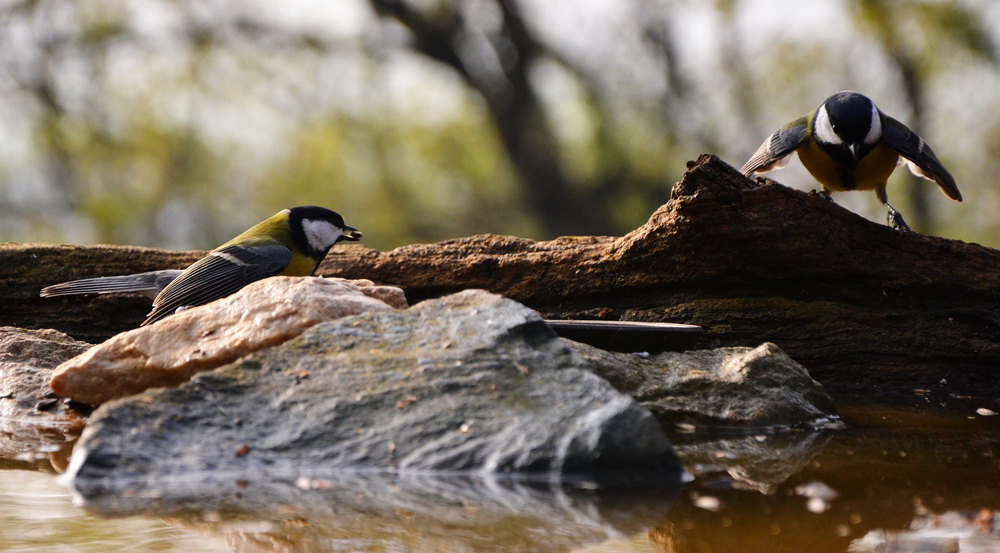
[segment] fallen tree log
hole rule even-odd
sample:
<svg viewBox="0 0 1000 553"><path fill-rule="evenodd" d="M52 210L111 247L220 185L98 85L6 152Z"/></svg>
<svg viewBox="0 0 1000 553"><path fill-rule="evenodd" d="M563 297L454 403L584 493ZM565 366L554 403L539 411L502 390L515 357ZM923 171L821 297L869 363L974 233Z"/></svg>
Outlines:
<svg viewBox="0 0 1000 553"><path fill-rule="evenodd" d="M771 340L802 364L835 395L870 396L872 389L887 393L923 390L973 395L996 381L995 372L1000 363L1000 251L954 240L896 231L865 219L815 195L794 190L766 179L750 180L714 156L707 155L692 163L683 179L674 186L669 200L641 227L622 237L567 237L541 242L504 236L482 235L379 252L358 246L334 247L319 273L348 278L363 278L404 288L411 303L468 288L483 288L519 300L551 318L684 322L704 326L706 345L753 346ZM149 307L146 298L102 297L43 299L36 296L42 286L71 279L185 266L201 253L132 248L2 245L0 324L32 328L54 328L86 340L100 339L138 324Z"/></svg>

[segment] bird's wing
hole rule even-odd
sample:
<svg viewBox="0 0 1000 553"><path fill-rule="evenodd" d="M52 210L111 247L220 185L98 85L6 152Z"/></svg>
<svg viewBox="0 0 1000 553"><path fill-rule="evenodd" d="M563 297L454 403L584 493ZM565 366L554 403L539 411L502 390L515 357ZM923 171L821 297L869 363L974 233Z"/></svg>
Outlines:
<svg viewBox="0 0 1000 553"><path fill-rule="evenodd" d="M952 175L947 171L927 144L915 133L902 123L890 117L883 115L883 140L885 144L904 158L911 171L916 175L936 182L945 194L953 200L962 201L962 196Z"/></svg>
<svg viewBox="0 0 1000 553"><path fill-rule="evenodd" d="M149 324L176 312L178 308L205 304L232 294L251 282L280 274L291 260L291 251L284 246L274 245L250 247L234 245L212 251L202 259L194 263L161 292L154 301L153 308L142 325Z"/></svg>
<svg viewBox="0 0 1000 553"><path fill-rule="evenodd" d="M100 277L76 280L48 286L40 290L40 296L47 297L80 294L97 294L131 292L137 292L146 295L152 299L173 280L183 272L182 270L163 270L127 275Z"/></svg>
<svg viewBox="0 0 1000 553"><path fill-rule="evenodd" d="M751 176L756 173L763 173L784 167L790 160L790 154L803 145L807 139L808 117L802 117L791 122L768 137L749 160L742 166L741 171L744 175Z"/></svg>

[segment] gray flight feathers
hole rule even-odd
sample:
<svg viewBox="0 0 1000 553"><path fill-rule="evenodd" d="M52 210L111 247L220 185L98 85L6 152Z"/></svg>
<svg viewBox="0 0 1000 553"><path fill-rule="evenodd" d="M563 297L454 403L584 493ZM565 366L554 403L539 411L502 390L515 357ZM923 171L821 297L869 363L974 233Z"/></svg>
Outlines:
<svg viewBox="0 0 1000 553"><path fill-rule="evenodd" d="M241 246L231 246L212 251L187 269L155 298L153 309L141 325L146 325L166 317L181 308L205 304L236 292L248 283L279 274L290 264L292 253L287 247L279 245L249 247Z"/></svg>
<svg viewBox="0 0 1000 553"><path fill-rule="evenodd" d="M808 137L808 117L801 117L769 136L740 170L745 176L751 176L756 173L763 173L782 168L790 161L790 155L805 143Z"/></svg>
<svg viewBox="0 0 1000 553"><path fill-rule="evenodd" d="M140 293L153 299L171 282L184 271L180 270L161 270L128 275L90 278L71 281L53 285L43 288L40 292L40 297L51 297L68 295L83 294L127 293L131 292Z"/></svg>
<svg viewBox="0 0 1000 553"><path fill-rule="evenodd" d="M896 151L904 160L913 174L935 182L949 198L961 202L962 196L952 175L945 169L932 150L919 136L902 123L888 116L881 114L883 122L883 140L886 145Z"/></svg>

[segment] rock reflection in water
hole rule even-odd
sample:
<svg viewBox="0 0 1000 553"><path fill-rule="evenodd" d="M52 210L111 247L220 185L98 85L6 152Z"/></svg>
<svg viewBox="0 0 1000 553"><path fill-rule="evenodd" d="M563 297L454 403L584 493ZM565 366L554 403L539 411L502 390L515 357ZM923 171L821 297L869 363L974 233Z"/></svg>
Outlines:
<svg viewBox="0 0 1000 553"><path fill-rule="evenodd" d="M698 434L678 435L673 437L674 446L688 471L709 479L716 473L725 473L733 487L758 491L765 494L774 493L778 485L797 473L816 455L821 451L833 435L832 431L794 432L717 437L706 437Z"/></svg>
<svg viewBox="0 0 1000 553"><path fill-rule="evenodd" d="M738 473L726 480L717 473L703 474L681 494L671 511L650 533L650 539L660 550L675 553L703 553L741 551L840 553L984 551L1000 551L1000 538L994 528L993 515L1000 507L1000 466L995 430L931 427L941 421L924 420L923 428L856 428L820 438L825 445L820 451L798 457L801 467L781 482L770 481L766 495L746 488L761 489L766 478L779 477L781 472L752 472L753 486L748 486L746 475ZM721 440L715 444L722 459L731 459L733 450L744 451L742 441L727 444ZM754 462L742 461L740 466L758 466L776 455L767 455ZM721 465L732 474L732 466ZM788 450L806 452L808 448Z"/></svg>
<svg viewBox="0 0 1000 553"><path fill-rule="evenodd" d="M267 480L220 479L216 476L172 482L159 490L138 489L102 496L84 504L89 510L108 516L136 514L166 517L170 523L207 535L223 537L236 552L265 551L309 552L322 550L379 551L559 552L642 534L665 517L670 508L676 488L618 491L596 490L591 483L548 483L463 477L396 476L358 473L331 477L317 476Z"/></svg>

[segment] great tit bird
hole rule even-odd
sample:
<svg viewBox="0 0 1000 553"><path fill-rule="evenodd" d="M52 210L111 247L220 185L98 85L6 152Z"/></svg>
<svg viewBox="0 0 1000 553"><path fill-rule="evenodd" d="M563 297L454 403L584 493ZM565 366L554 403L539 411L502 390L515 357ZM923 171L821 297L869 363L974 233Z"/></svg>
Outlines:
<svg viewBox="0 0 1000 553"><path fill-rule="evenodd" d="M132 275L94 278L53 285L42 290L41 295L46 297L71 294L125 292L140 292L154 298L153 308L141 326L155 322L174 313L180 309L204 304L232 294L251 282L277 275L304 276L312 275L333 245L340 240L358 241L363 235L360 231L346 224L338 213L322 207L302 206L283 210L215 249L183 271L175 270L156 271Z"/></svg>
<svg viewBox="0 0 1000 553"><path fill-rule="evenodd" d="M879 200L888 210L888 224L897 230L910 231L900 213L888 203L886 188L888 178L897 166L906 163L914 174L936 182L949 198L961 202L962 197L952 176L943 166L931 149L919 136L903 124L883 113L868 97L853 91L841 91L829 97L814 111L789 123L768 137L740 171L747 176L782 168L790 161L792 152L797 152L803 165L823 187L822 195L829 200L831 191L874 190Z"/></svg>

